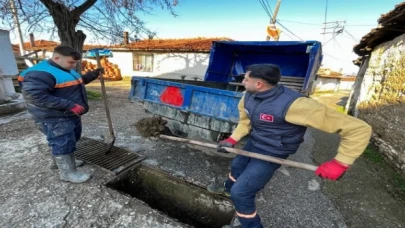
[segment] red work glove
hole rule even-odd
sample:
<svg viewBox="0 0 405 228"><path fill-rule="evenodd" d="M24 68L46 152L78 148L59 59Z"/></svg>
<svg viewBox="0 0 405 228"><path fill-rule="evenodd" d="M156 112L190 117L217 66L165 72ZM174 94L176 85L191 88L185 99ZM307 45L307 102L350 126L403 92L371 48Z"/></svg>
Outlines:
<svg viewBox="0 0 405 228"><path fill-rule="evenodd" d="M222 147L234 147L234 146L237 142L237 141L230 137L226 139L227 140L220 141L217 147L217 151L223 153L230 153L228 152Z"/></svg>
<svg viewBox="0 0 405 228"><path fill-rule="evenodd" d="M69 110L71 111L75 114L79 116L81 114L85 111L84 107L81 106L77 104L75 104L75 106Z"/></svg>
<svg viewBox="0 0 405 228"><path fill-rule="evenodd" d="M349 166L343 164L333 159L332 161L326 162L320 165L316 171L315 172L316 175L330 180L339 180L343 175L345 173Z"/></svg>

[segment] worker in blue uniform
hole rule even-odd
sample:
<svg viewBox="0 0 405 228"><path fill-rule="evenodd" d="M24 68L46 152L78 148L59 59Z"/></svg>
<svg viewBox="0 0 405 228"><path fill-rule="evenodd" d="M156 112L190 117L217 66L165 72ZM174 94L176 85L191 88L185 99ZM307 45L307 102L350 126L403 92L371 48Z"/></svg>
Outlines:
<svg viewBox="0 0 405 228"><path fill-rule="evenodd" d="M330 133L336 133L341 136L341 140L336 157L332 160L320 165L315 174L324 178L332 180L337 180L344 174L349 167L364 151L369 142L372 131L370 126L361 120L334 110L315 100L304 96L278 83L281 77L280 69L277 65L269 64L255 64L247 67L243 82L246 90L238 105L240 119L238 125L229 138L220 142L217 148L218 152L226 152L225 147L232 147L243 137L249 135L249 139L243 150L284 159L296 152L303 141L307 127L312 127ZM259 228L263 227L255 205L255 199L257 192L264 188L280 165L278 164L244 156L236 155L231 164L231 170L226 181L220 185L212 184L207 187L209 191L230 196L234 204L239 221L244 228Z"/></svg>
<svg viewBox="0 0 405 228"><path fill-rule="evenodd" d="M76 142L80 139L82 130L81 115L85 114L89 109L87 98L86 89L84 85L98 78L102 68L92 71L82 76L74 70L77 64L81 59L81 54L72 48L67 46L57 46L54 50L51 60L45 60L23 71L18 78L23 96L27 104L27 110L34 120L41 132L45 134L49 145L51 147L53 158L59 170L61 180L70 182L79 183L85 182L91 178L91 174L84 173L76 170L76 166L80 165L84 162L75 162L74 152L76 148Z"/></svg>

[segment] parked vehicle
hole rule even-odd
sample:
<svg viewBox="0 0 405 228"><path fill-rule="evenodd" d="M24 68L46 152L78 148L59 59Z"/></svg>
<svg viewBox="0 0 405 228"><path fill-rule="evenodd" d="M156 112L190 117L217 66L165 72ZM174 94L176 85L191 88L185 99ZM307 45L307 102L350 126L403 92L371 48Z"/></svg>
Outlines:
<svg viewBox="0 0 405 228"><path fill-rule="evenodd" d="M321 43L317 41L307 41L303 42L291 41L270 42L266 41L219 41L213 43L210 53L209 64L203 81L141 77L136 76L132 77L132 84L129 99L143 103L145 110L168 120L167 125L174 134L185 137L206 139L212 141L218 141L232 133L238 122L239 116L237 106L240 99L243 95L244 88L241 83L247 65L259 63L268 63L277 64L281 69L282 77L280 83L307 96L312 93L314 81L322 60L322 54Z"/></svg>

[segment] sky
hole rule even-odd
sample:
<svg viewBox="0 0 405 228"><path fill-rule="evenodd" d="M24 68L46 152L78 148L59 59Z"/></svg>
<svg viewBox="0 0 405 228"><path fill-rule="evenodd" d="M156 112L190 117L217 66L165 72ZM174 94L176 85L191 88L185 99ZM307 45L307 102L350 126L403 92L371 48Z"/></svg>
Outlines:
<svg viewBox="0 0 405 228"><path fill-rule="evenodd" d="M377 26L377 21L380 15L394 9L395 5L401 2L397 0L282 0L277 17L277 19L288 31L278 25L282 32L279 41L304 40L316 40L323 43L323 66L338 70L342 69L342 73L357 74L358 67L352 64L352 60L356 59L357 55L353 53L352 49L364 35ZM270 19L259 0L179 0L179 4L175 8L175 12L179 15L175 17L165 10L156 9L149 15L139 15L147 24L148 28L157 32L157 38L183 38L206 37L227 37L235 40L246 41L258 41L265 40L266 34L266 29ZM325 17L326 3L327 5L326 22L344 21L344 32L335 36L331 34L322 35ZM277 0L264 0L268 3L272 11L274 11ZM326 32L332 32L331 28ZM17 42L15 38L11 40Z"/></svg>

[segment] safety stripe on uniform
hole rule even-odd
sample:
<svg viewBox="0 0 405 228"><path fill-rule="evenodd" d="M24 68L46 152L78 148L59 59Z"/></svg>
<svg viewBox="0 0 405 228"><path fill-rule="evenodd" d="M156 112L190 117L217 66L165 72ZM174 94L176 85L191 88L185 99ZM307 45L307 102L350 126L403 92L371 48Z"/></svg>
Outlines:
<svg viewBox="0 0 405 228"><path fill-rule="evenodd" d="M77 85L83 83L83 80L81 79L73 81L72 81L59 84L57 84L56 83L55 88L61 88Z"/></svg>
<svg viewBox="0 0 405 228"><path fill-rule="evenodd" d="M24 77L20 76L18 76L18 81L22 82L23 80L24 82Z"/></svg>
<svg viewBox="0 0 405 228"><path fill-rule="evenodd" d="M234 182L236 182L236 179L233 177L232 176L230 172L229 175L229 179L233 181Z"/></svg>
<svg viewBox="0 0 405 228"><path fill-rule="evenodd" d="M236 213L238 217L247 218L254 218L256 215L257 214L256 211L252 214L243 214L236 212Z"/></svg>

